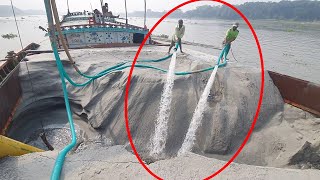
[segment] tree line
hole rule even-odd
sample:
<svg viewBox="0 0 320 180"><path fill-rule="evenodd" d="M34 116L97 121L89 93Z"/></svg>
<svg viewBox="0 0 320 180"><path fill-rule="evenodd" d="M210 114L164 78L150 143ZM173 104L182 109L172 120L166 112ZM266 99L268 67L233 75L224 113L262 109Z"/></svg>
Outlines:
<svg viewBox="0 0 320 180"><path fill-rule="evenodd" d="M269 2L249 2L235 6L249 19L274 19L285 20L308 21L320 21L320 1L298 0L296 1L291 1ZM172 18L206 18L204 19L213 18L233 20L236 20L242 17L229 7L223 5L221 6L215 6L205 5L203 6L199 6L195 9L184 12L180 10L176 11L169 16ZM166 13L166 11L160 12L155 12L148 9L147 14L148 17L160 17ZM129 15L138 17L143 16L144 12L137 11Z"/></svg>

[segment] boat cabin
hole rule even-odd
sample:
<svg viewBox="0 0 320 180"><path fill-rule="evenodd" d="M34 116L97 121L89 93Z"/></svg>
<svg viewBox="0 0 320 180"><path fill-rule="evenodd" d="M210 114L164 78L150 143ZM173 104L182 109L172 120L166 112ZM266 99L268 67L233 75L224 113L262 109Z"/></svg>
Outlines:
<svg viewBox="0 0 320 180"><path fill-rule="evenodd" d="M140 45L145 37L149 30L144 27L140 27L117 21L120 20L119 16L115 16L109 11L104 13L100 13L96 8L93 13L88 11L68 13L67 15L63 16L63 20L61 22L61 29L67 44L69 48L104 47L122 47ZM63 48L61 42L58 42L59 48ZM146 44L150 44L150 37L146 43Z"/></svg>

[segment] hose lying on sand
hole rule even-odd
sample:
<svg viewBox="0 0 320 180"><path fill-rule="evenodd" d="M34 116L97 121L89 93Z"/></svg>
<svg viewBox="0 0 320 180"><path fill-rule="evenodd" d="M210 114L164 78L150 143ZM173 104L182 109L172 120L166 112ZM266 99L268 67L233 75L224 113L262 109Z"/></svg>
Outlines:
<svg viewBox="0 0 320 180"><path fill-rule="evenodd" d="M62 150L59 153L55 163L51 177L52 180L58 180L60 177L61 172L62 168L65 158L66 154L73 148L75 147L76 143L76 134L73 121L70 105L68 99L68 94L64 76L63 71L63 66L59 56L59 54L57 50L56 42L52 33L54 33L52 14L51 9L50 0L44 0L46 11L48 22L49 28L51 35L50 37L52 49L53 49L56 60L56 62L62 84L64 99L66 107L68 119L70 126L72 137L71 143L68 145Z"/></svg>

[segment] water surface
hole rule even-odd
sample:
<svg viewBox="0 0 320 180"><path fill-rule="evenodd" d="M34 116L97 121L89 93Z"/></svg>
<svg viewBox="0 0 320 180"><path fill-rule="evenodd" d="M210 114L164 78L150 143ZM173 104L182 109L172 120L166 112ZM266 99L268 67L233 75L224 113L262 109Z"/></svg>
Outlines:
<svg viewBox="0 0 320 180"><path fill-rule="evenodd" d="M252 24L260 41L262 49L266 69L275 71L310 81L320 84L320 34L319 32L320 26L319 22L308 23L304 22L292 22L269 20L255 20ZM182 40L209 45L216 47L221 47L221 43L228 28L230 28L232 21L218 20L205 20L190 19L185 20L186 30L185 36ZM257 50L257 46L252 33L244 21L240 21L240 33L237 40L233 43L232 50L238 64L246 66L260 67L259 55ZM32 42L44 44L48 47L48 39L44 37L45 33L38 28L38 26L47 27L46 16L25 16L23 17L17 17L23 44L25 46ZM0 38L0 57L4 57L9 50L17 50L21 49L19 38L9 39ZM0 17L0 35L10 33L17 34L15 23L13 17ZM165 34L171 36L177 23L177 19L167 19L158 26L153 34ZM212 48L188 46L184 46L196 50L218 56L219 51ZM141 26L143 25L143 18L130 18L129 23ZM146 25L150 28L157 22L157 18L149 18ZM231 61L235 61L231 53L229 57Z"/></svg>

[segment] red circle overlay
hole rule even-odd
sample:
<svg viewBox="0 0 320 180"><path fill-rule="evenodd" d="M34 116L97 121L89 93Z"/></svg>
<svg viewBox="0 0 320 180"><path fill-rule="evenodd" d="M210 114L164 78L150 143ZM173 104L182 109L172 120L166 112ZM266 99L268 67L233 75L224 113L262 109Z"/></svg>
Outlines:
<svg viewBox="0 0 320 180"><path fill-rule="evenodd" d="M239 154L244 147L253 131L259 114L262 102L264 90L264 64L262 52L261 48L260 43L254 29L249 21L242 12L232 5L224 1L220 0L206 0L208 1L212 1L221 3L229 7L239 14L242 17L249 27L255 39L258 49L260 59L261 77L260 93L257 107L253 122L243 142L239 148L236 152L227 163L216 172L209 176L205 178L206 180L214 177L220 173L228 167L235 159ZM133 150L136 157L140 163L145 169L147 171L154 177L158 179L163 179L157 175L148 168L139 155L135 147L130 131L128 113L128 99L132 74L138 57L145 43L155 29L166 17L179 8L185 5L195 2L204 0L189 0L177 6L168 12L157 21L157 22L151 29L144 39L139 48L136 54L129 73L128 80L126 85L125 98L125 104L124 109L126 128L127 133L130 144Z"/></svg>

